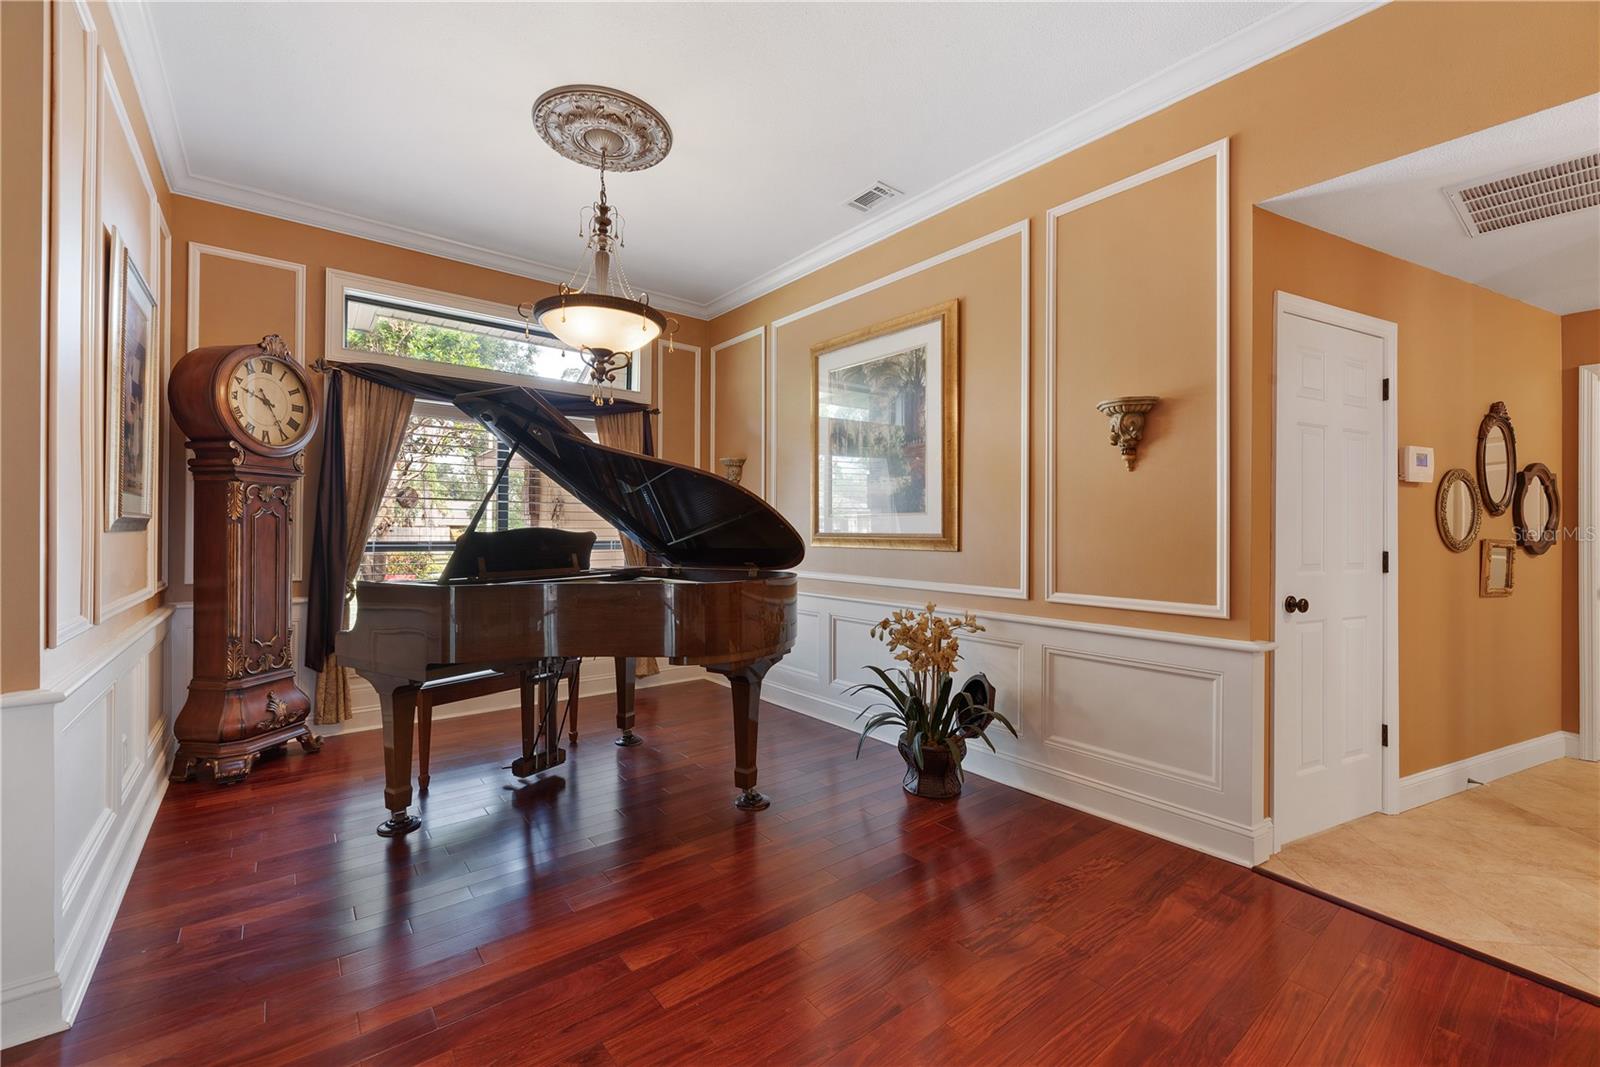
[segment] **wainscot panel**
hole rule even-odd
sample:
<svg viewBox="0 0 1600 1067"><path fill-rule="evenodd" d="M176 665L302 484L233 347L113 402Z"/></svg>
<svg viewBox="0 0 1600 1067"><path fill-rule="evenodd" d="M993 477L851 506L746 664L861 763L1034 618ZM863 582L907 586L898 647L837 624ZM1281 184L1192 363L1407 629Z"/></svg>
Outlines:
<svg viewBox="0 0 1600 1067"><path fill-rule="evenodd" d="M0 1044L6 1047L67 1028L79 1008L166 785L169 731L163 710L172 609L162 608L138 621L58 689L12 693L0 698L0 750L3 754L3 799L0 804L5 849L0 854L0 885L5 886L0 916L0 968L6 978L0 992Z"/></svg>
<svg viewBox="0 0 1600 1067"><path fill-rule="evenodd" d="M971 745L968 771L1097 814L1237 863L1251 866L1268 858L1272 825L1265 815L1265 668L1272 645L979 611L984 633L962 638L961 677L982 670L998 690L998 708L1016 723L1020 737L1014 740L998 726L991 732L998 754ZM902 603L802 592L798 600L802 634L815 633L817 645L804 638L766 680L763 699L854 731L871 694L849 695L850 686L869 678L866 665L893 665L883 645L869 636L872 625ZM840 758L849 760L854 742L841 735ZM895 738L886 730L877 739L892 743ZM952 602L941 607L955 613L963 608Z"/></svg>

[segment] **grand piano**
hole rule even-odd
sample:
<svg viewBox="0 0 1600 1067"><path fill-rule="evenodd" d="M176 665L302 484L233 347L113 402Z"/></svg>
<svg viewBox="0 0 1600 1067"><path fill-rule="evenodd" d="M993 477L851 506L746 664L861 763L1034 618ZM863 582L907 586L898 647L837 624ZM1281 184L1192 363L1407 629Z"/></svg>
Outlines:
<svg viewBox="0 0 1600 1067"><path fill-rule="evenodd" d="M387 837L420 828L412 803L412 738L419 695L426 687L484 672L515 673L524 680L523 750L512 771L524 775L560 765L564 756L555 719L556 683L573 657L607 657L619 660L619 727L632 736L632 659L646 656L702 666L730 682L737 807L758 811L770 803L756 788L759 695L763 677L794 645L796 578L788 569L803 559L804 543L798 532L759 496L727 480L683 464L606 447L592 441L534 389L492 386L378 364L344 365L339 369L425 398L449 402L484 425L512 450L644 548L651 560L648 566L556 572L497 568L435 582L357 582L355 625L336 637L338 659L372 684L380 697L385 761L384 801L389 815L377 832Z"/></svg>

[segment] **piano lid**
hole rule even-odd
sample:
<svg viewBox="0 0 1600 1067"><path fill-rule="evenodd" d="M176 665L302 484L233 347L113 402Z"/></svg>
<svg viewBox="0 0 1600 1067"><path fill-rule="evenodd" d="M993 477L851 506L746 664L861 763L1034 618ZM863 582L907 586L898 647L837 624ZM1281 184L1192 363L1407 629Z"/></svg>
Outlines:
<svg viewBox="0 0 1600 1067"><path fill-rule="evenodd" d="M338 365L338 369L425 398L449 402L481 422L525 459L618 529L636 539L652 555L672 566L790 568L802 562L805 546L801 536L786 519L757 495L723 478L684 464L607 447L591 440L534 389L517 386L487 386L449 376L372 363Z"/></svg>

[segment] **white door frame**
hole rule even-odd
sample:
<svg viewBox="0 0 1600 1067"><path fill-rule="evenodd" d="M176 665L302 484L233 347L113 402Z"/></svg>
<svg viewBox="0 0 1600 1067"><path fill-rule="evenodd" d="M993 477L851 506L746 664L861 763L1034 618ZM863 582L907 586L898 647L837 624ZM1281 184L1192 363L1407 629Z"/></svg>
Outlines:
<svg viewBox="0 0 1600 1067"><path fill-rule="evenodd" d="M1600 760L1600 633L1595 633L1594 616L1596 601L1600 596L1600 541L1595 540L1600 531L1600 363L1578 367L1578 445L1579 483L1575 522L1579 556L1579 755L1586 760Z"/></svg>
<svg viewBox="0 0 1600 1067"><path fill-rule="evenodd" d="M1399 566L1397 506L1398 471L1398 324L1278 290L1275 294L1273 324L1274 381L1281 371L1277 346L1278 325L1283 315L1291 314L1376 337L1383 343L1383 375L1388 384L1388 400L1383 405L1383 489L1382 550L1388 552L1389 566L1383 577L1382 645L1384 678L1382 723L1388 726L1388 743L1382 753L1382 780L1380 810L1388 814L1400 813L1399 750L1401 725L1399 721ZM1285 770L1273 762L1274 811L1278 792L1288 779ZM1274 698L1274 735L1278 728L1279 702ZM1273 482L1274 494L1277 486L1277 455L1274 447ZM1277 592L1276 553L1274 549L1273 590ZM1278 415L1274 390L1274 442ZM1274 507L1274 546L1278 538L1276 511ZM1273 852L1279 847L1275 839Z"/></svg>

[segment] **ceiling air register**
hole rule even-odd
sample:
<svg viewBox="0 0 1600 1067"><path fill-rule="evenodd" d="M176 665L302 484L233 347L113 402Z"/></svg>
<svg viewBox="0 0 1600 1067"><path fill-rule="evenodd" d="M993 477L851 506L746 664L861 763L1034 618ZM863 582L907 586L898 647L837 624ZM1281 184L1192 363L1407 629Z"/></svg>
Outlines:
<svg viewBox="0 0 1600 1067"><path fill-rule="evenodd" d="M1600 205L1600 152L1444 191L1470 236L1474 237Z"/></svg>

